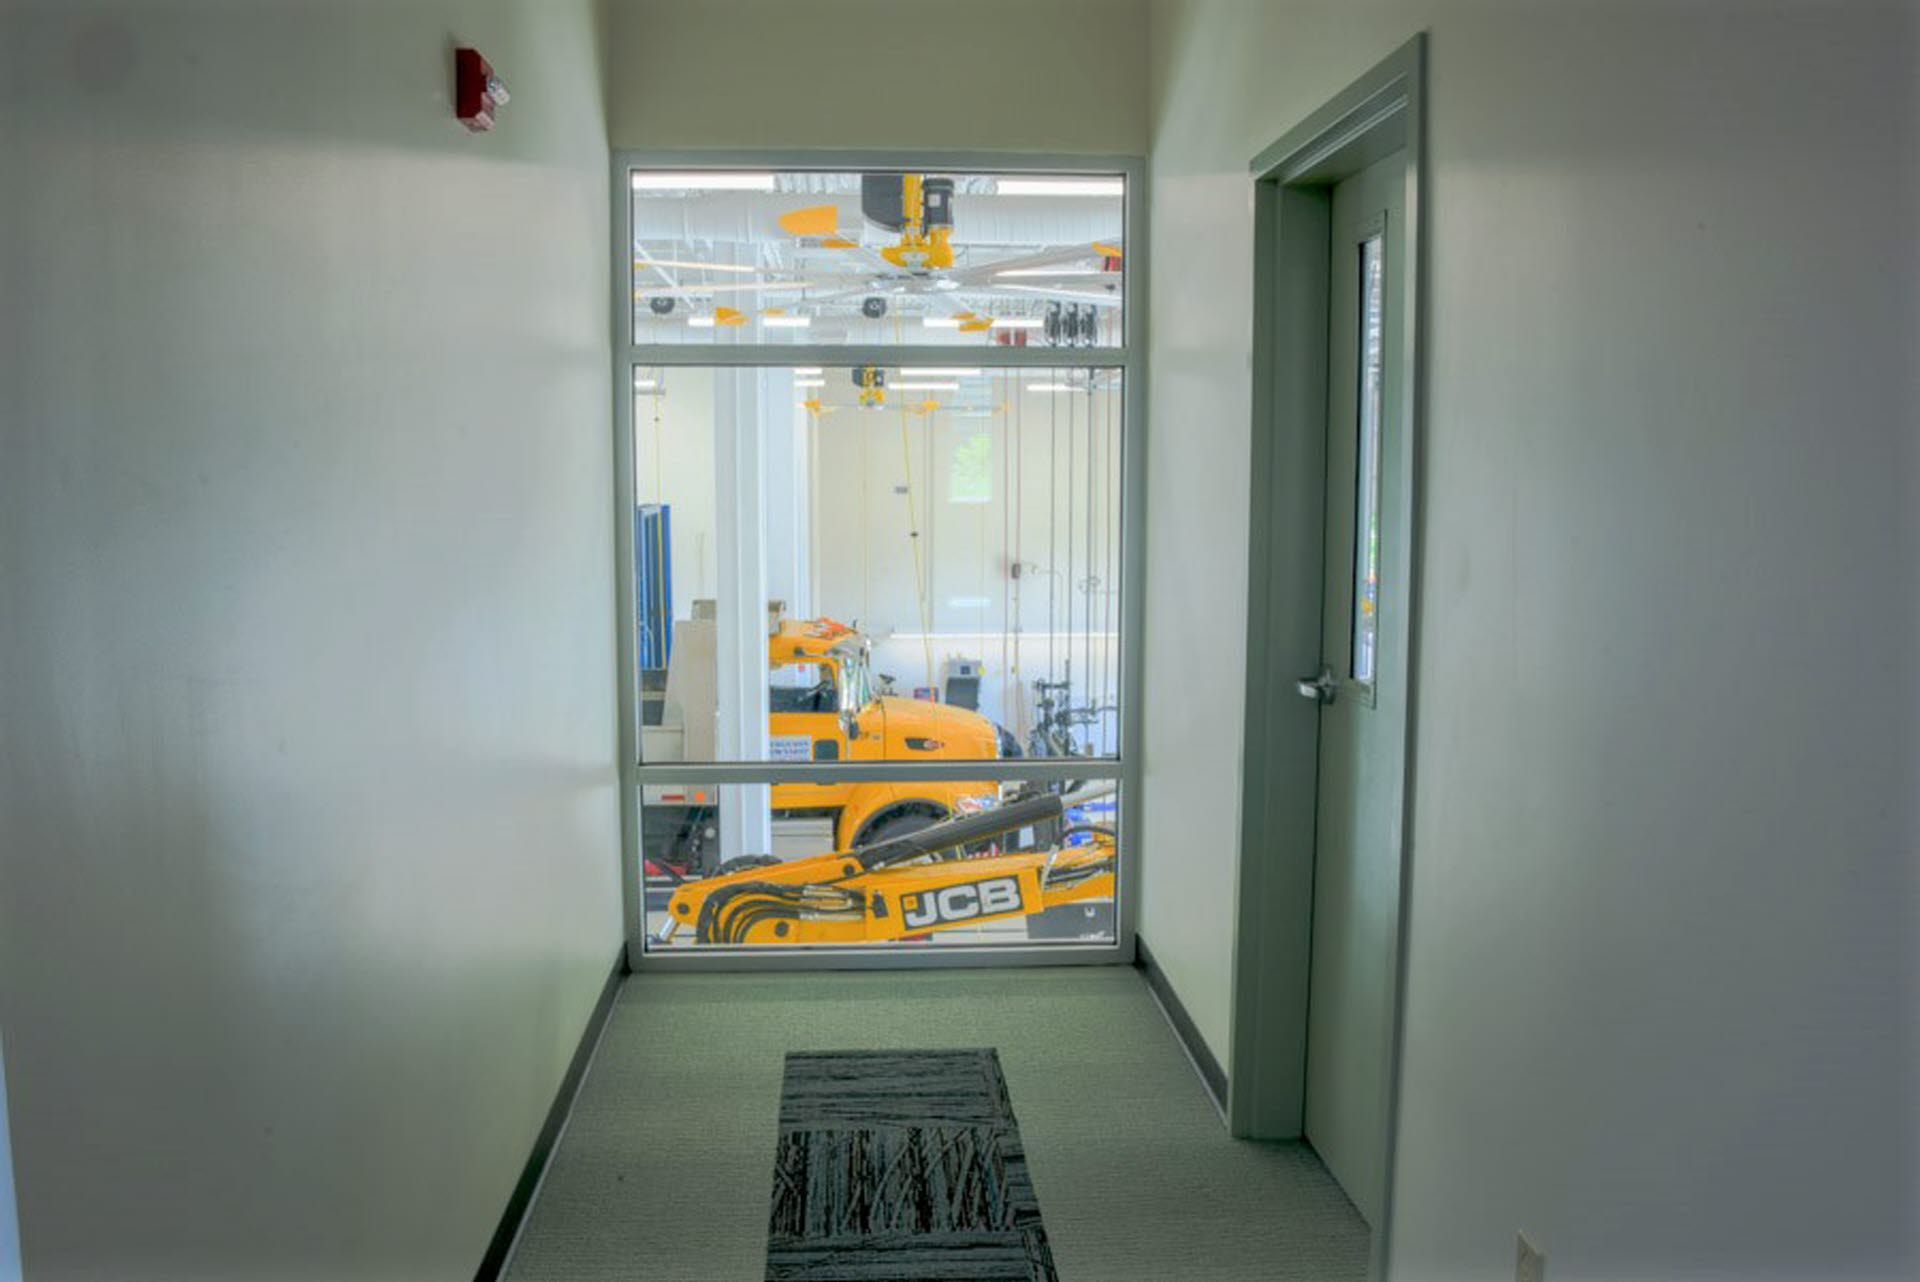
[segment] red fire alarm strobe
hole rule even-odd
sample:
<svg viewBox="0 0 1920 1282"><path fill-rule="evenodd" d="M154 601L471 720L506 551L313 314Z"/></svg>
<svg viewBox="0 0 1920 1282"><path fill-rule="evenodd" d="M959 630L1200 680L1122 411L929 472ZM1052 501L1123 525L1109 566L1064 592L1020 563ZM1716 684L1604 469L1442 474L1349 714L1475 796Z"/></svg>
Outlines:
<svg viewBox="0 0 1920 1282"><path fill-rule="evenodd" d="M493 128L498 108L509 101L508 89L476 49L464 47L456 49L456 114L461 123L471 132L484 132Z"/></svg>

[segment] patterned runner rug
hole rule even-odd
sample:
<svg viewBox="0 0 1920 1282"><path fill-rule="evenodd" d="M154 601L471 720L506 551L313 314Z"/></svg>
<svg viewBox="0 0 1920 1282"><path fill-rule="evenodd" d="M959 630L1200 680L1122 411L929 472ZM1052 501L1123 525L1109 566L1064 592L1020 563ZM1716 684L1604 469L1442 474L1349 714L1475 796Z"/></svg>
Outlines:
<svg viewBox="0 0 1920 1282"><path fill-rule="evenodd" d="M766 1282L1058 1282L996 1051L986 1050L791 1053L786 1057L770 1227Z"/></svg>

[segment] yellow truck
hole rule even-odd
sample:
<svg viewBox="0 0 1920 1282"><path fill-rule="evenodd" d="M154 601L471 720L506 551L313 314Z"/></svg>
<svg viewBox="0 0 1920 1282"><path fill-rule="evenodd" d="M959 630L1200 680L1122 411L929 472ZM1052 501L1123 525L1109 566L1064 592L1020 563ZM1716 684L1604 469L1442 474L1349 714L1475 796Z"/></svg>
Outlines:
<svg viewBox="0 0 1920 1282"><path fill-rule="evenodd" d="M978 713L953 706L879 693L871 668L870 640L855 629L829 619L801 620L775 618L769 629L769 759L776 762L989 761L1018 752L1012 736ZM796 833L796 850L846 850L895 839L933 824L993 808L1000 803L1000 786L992 780L903 783L877 782L783 783L770 787L777 846L782 828ZM662 871L707 876L719 870L712 788L648 787L644 819L648 860ZM669 728L646 738L647 760L687 760L710 754L681 729L677 740ZM668 701L703 709L711 705L694 679L669 671ZM688 650L698 653L698 637L684 648L677 628L673 664ZM681 712L683 722L701 719Z"/></svg>
<svg viewBox="0 0 1920 1282"><path fill-rule="evenodd" d="M775 761L977 761L1000 757L1004 737L993 723L976 712L939 703L879 694L873 685L868 638L845 625L824 619L809 621L783 620L769 637L770 697L769 755ZM832 812L836 850L844 850L902 835L935 822L998 804L998 784L988 781L900 784L867 782L775 785L772 790L775 813Z"/></svg>

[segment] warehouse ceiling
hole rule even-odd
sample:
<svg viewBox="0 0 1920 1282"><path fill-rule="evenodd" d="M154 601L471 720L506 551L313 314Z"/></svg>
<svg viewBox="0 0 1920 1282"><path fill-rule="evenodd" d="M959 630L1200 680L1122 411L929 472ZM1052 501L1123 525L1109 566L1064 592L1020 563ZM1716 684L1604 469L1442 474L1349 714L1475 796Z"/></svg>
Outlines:
<svg viewBox="0 0 1920 1282"><path fill-rule="evenodd" d="M1009 345L1118 346L1124 275L1124 202L1120 177L911 173L692 171L635 171L631 179L635 334L638 341L718 341L735 329L741 341L860 342L996 342Z"/></svg>

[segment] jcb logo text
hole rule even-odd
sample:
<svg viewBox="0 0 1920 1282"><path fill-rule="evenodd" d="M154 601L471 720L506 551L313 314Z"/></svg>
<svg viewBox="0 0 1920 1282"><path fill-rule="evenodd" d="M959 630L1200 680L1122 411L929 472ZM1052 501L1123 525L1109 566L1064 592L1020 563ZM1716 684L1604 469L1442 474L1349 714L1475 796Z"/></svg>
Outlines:
<svg viewBox="0 0 1920 1282"><path fill-rule="evenodd" d="M903 920L909 928L919 929L939 923L960 921L1021 911L1022 897L1018 880L1013 877L998 877L976 882L959 884L914 896L906 896L903 905Z"/></svg>

